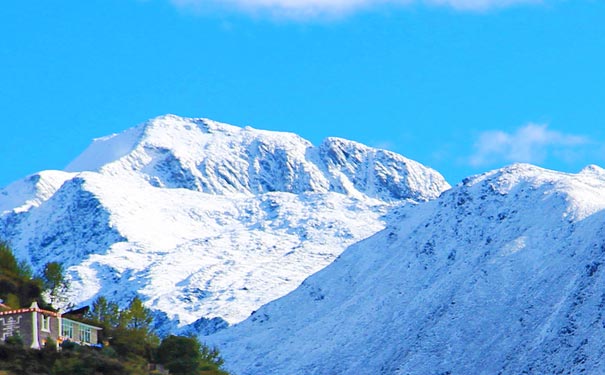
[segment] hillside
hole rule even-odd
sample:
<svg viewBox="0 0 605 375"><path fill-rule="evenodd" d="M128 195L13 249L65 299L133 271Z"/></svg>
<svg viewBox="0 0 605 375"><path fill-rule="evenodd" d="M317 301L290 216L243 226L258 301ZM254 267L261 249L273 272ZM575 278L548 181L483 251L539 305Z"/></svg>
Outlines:
<svg viewBox="0 0 605 375"><path fill-rule="evenodd" d="M566 174L518 164L467 179L435 200L415 206L404 206L383 231L350 247L332 264L309 278L292 293L263 307L243 323L202 339L219 346L231 370L241 375L262 374L552 374L605 373L605 316L605 273L602 266L605 261L605 171L593 165L576 174Z"/></svg>

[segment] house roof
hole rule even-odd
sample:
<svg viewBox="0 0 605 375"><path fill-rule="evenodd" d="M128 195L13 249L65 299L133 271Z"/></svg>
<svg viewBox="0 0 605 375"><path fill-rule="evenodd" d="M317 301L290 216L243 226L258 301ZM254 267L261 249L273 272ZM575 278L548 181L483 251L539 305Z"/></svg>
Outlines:
<svg viewBox="0 0 605 375"><path fill-rule="evenodd" d="M1 306L3 307L5 306L11 310L4 311L0 311L0 316L19 314L31 312L37 312L46 315L52 316L73 322L82 325L98 330L102 330L102 328L85 323L75 320L64 317L59 313L47 310L41 309L39 307L35 300L29 308L14 309L10 309L10 307L2 304ZM83 308L77 310L75 311L83 310Z"/></svg>
<svg viewBox="0 0 605 375"><path fill-rule="evenodd" d="M34 301L29 308L12 309L5 305L1 305L6 307L10 309L9 310L1 312L0 311L0 315L5 315L18 314L30 312L39 312L46 315L57 316L59 316L59 314L55 312L47 310L41 309L39 307L36 301Z"/></svg>
<svg viewBox="0 0 605 375"><path fill-rule="evenodd" d="M57 313L52 311L46 310L41 309L37 307L24 308L18 309L11 309L7 306L10 310L0 312L0 316L8 315L19 314L30 312L38 312L43 314L57 317L61 315Z"/></svg>
<svg viewBox="0 0 605 375"><path fill-rule="evenodd" d="M13 309L9 306L2 303L0 303L0 310L11 310Z"/></svg>
<svg viewBox="0 0 605 375"><path fill-rule="evenodd" d="M62 314L62 315L67 316L76 316L81 317L85 315L90 309L90 307L89 306L85 306L80 308L71 310Z"/></svg>

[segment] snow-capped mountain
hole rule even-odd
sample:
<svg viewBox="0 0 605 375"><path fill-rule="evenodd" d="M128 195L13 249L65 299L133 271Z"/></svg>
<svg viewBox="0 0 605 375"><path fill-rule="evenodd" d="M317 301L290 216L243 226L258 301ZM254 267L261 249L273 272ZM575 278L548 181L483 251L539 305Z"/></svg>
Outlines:
<svg viewBox="0 0 605 375"><path fill-rule="evenodd" d="M435 200L418 205L402 207L383 231L348 248L332 264L305 280L301 286L286 296L264 306L244 322L202 339L219 347L229 368L238 374L418 374L605 374L605 170L593 165L576 174L557 173L523 163L467 179Z"/></svg>
<svg viewBox="0 0 605 375"><path fill-rule="evenodd" d="M188 325L203 332L243 320L254 310L296 288L302 280L329 264L348 246L381 230L389 210L399 205L433 199L449 187L441 175L431 169L391 152L372 148L347 140L329 137L318 148L295 134L241 128L204 119L191 119L169 115L154 119L118 134L98 139L63 171L44 171L16 182L0 191L0 237L9 241L19 257L29 260L36 270L49 261L61 261L68 268L72 281L72 303L86 303L100 294L124 304L137 293L155 312L164 332Z"/></svg>

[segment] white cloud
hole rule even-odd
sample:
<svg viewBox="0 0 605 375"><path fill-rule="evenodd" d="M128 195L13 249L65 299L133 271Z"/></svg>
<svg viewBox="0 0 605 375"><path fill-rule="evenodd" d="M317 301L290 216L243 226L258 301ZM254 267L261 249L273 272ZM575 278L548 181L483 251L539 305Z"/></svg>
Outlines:
<svg viewBox="0 0 605 375"><path fill-rule="evenodd" d="M422 2L430 5L447 6L461 10L474 11L478 11L496 8L501 8L521 4L532 4L541 3L543 0L426 0Z"/></svg>
<svg viewBox="0 0 605 375"><path fill-rule="evenodd" d="M509 6L517 4L532 3L538 3L543 0L170 0L175 6L187 8L207 9L220 7L230 9L242 10L248 12L264 12L279 16L294 17L337 16L350 13L374 6L387 5L400 5L423 4L431 6L444 6L461 10L478 11Z"/></svg>
<svg viewBox="0 0 605 375"><path fill-rule="evenodd" d="M469 163L475 167L487 166L491 164L503 162L517 162L540 163L548 157L553 156L564 161L569 161L577 151L578 146L583 146L589 143L588 139L583 136L563 133L548 129L547 125L530 123L518 129L513 133L495 130L481 133L474 145L474 153L469 159Z"/></svg>

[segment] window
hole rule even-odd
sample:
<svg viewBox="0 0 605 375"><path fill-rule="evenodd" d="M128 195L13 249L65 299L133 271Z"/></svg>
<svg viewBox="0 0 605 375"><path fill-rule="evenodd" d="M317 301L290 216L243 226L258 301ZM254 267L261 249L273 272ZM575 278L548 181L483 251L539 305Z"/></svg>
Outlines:
<svg viewBox="0 0 605 375"><path fill-rule="evenodd" d="M41 315L41 323L42 325L41 330L46 332L50 332L50 316Z"/></svg>
<svg viewBox="0 0 605 375"><path fill-rule="evenodd" d="M62 331L61 335L66 338L73 339L73 335L74 331L73 322L68 320L63 319L62 324Z"/></svg>
<svg viewBox="0 0 605 375"><path fill-rule="evenodd" d="M90 343L91 341L91 328L89 327L84 326L80 326L79 338L81 342L86 343Z"/></svg>

